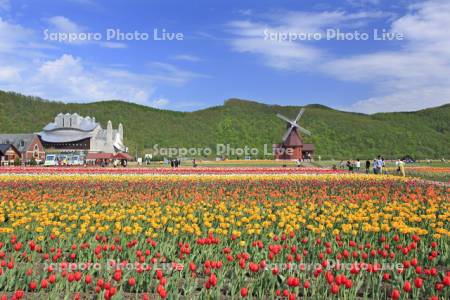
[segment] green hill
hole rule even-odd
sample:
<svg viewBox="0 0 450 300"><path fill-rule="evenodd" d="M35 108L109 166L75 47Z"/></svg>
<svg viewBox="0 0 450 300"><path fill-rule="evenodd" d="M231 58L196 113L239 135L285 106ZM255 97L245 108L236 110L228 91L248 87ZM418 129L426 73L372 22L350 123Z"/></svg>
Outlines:
<svg viewBox="0 0 450 300"><path fill-rule="evenodd" d="M115 128L120 121L124 126L125 142L131 153L135 153L136 145L140 156L158 143L161 147L214 147L218 143L230 144L234 147L250 146L262 149L264 144L279 143L285 129L285 124L275 116L278 112L290 117L295 117L300 107L290 106L267 105L255 102L236 99L227 100L223 105L192 112L180 112L158 109L121 101L108 101L82 104L72 103L51 102L34 97L0 91L0 133L38 132L60 112L76 112L82 115L94 116L104 126L111 119ZM309 105L301 123L314 134L310 137L306 136L304 141L316 144L317 154L325 158L343 159L360 157L362 159L371 158L378 154L393 158L408 154L418 158L438 158L450 156L450 104L415 112L397 113L382 113L370 115L337 111L322 105Z"/></svg>

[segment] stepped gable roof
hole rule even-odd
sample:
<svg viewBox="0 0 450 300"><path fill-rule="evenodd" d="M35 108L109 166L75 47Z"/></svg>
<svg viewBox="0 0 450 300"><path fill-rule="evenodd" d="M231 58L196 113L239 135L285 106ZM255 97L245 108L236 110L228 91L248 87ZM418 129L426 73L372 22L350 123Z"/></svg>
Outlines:
<svg viewBox="0 0 450 300"><path fill-rule="evenodd" d="M85 117L80 116L77 114L63 114L61 113L56 116L55 121L47 124L43 129L44 132L59 130L65 130L69 129L81 131L93 131L97 126L101 125L95 121L95 118L90 118L89 116Z"/></svg>

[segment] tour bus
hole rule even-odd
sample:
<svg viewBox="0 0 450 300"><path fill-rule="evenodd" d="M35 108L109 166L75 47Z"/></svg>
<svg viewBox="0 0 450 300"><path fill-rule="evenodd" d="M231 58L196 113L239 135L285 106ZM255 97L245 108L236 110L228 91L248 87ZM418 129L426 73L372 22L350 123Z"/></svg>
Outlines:
<svg viewBox="0 0 450 300"><path fill-rule="evenodd" d="M84 164L84 161L80 155L70 155L67 161L68 165L79 166Z"/></svg>
<svg viewBox="0 0 450 300"><path fill-rule="evenodd" d="M84 156L80 155L70 154L48 154L44 163L44 166L80 166L84 164Z"/></svg>
<svg viewBox="0 0 450 300"><path fill-rule="evenodd" d="M58 158L56 154L48 154L45 159L44 166L58 166Z"/></svg>

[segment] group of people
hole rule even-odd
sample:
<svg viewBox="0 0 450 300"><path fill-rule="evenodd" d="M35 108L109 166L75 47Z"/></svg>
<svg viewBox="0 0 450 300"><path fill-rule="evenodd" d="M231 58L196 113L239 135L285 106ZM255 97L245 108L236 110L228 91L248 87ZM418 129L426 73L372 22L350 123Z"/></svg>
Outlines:
<svg viewBox="0 0 450 300"><path fill-rule="evenodd" d="M374 159L372 163L368 158L365 163L365 173L369 175L371 166L372 166L373 174L387 174L387 171L384 157L379 155ZM351 172L360 172L361 168L361 163L359 158L355 161L348 160L345 164L344 160L340 162L340 168L343 169L347 168ZM397 174L402 174L400 175L405 176L405 162L399 158L396 162Z"/></svg>
<svg viewBox="0 0 450 300"><path fill-rule="evenodd" d="M384 157L379 156L373 160L373 173L376 174L383 174L383 168L385 167L385 162ZM367 160L366 165L366 173L369 173L369 171L367 167L367 162L371 163L369 162L371 161ZM369 170L370 168L370 163L369 165ZM387 173L385 170L384 172Z"/></svg>
<svg viewBox="0 0 450 300"><path fill-rule="evenodd" d="M173 159L170 159L170 166L173 168L178 168L179 165L180 167L181 163L181 159L177 158Z"/></svg>
<svg viewBox="0 0 450 300"><path fill-rule="evenodd" d="M357 161L347 160L349 161L345 162L342 160L339 165L341 170L342 169L349 168L347 169L351 172L355 172L353 171L359 172L361 168L361 164L360 159L355 160ZM370 162L369 163L370 165ZM367 169L367 166L366 167Z"/></svg>

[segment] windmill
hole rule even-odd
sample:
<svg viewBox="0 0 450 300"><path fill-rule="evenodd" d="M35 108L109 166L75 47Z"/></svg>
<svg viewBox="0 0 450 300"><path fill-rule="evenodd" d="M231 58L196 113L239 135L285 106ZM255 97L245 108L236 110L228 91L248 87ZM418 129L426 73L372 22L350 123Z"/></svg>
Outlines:
<svg viewBox="0 0 450 300"><path fill-rule="evenodd" d="M314 150L314 144L303 144L301 136L299 132L303 133L307 135L311 135L310 131L300 126L298 123L305 111L305 108L302 108L299 112L296 118L292 120L278 113L277 117L285 121L287 125L287 129L282 139L282 143L276 146L279 150L276 154L276 158L283 159L301 159L305 156L310 158Z"/></svg>

